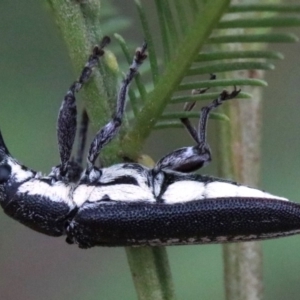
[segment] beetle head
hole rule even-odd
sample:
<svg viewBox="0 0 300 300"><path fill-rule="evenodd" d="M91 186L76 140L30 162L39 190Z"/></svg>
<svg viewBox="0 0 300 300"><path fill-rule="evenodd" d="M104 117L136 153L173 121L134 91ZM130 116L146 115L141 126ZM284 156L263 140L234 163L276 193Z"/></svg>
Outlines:
<svg viewBox="0 0 300 300"><path fill-rule="evenodd" d="M24 182L34 177L36 173L22 165L11 156L4 142L2 135L0 131L0 200L1 204L2 204L9 200L15 193L20 185Z"/></svg>

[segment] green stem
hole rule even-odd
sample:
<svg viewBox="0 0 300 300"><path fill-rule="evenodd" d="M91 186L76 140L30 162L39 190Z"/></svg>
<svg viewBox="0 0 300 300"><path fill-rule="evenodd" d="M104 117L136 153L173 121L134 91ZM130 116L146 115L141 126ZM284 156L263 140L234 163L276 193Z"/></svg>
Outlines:
<svg viewBox="0 0 300 300"><path fill-rule="evenodd" d="M145 39L147 42L148 46L149 60L151 68L152 80L155 85L158 79L159 75L159 73L157 57L154 45L153 36L147 19L145 10L140 1L141 0L135 0L136 7L139 15L140 21L142 26Z"/></svg>
<svg viewBox="0 0 300 300"><path fill-rule="evenodd" d="M138 247L140 248L127 247L126 250L127 257L132 276L139 300L174 300L175 297L172 279L166 248L164 247ZM148 156L142 156L138 162L151 168L155 163Z"/></svg>
<svg viewBox="0 0 300 300"><path fill-rule="evenodd" d="M126 248L127 257L138 296L138 300L168 300L175 299L170 269L169 266L166 248L162 247L142 247L140 248Z"/></svg>
<svg viewBox="0 0 300 300"><path fill-rule="evenodd" d="M57 23L68 48L69 54L77 74L79 73L85 63L88 56L89 55L94 44L94 40L91 42L91 34L88 33L85 20L82 14L81 7L76 1L70 0L48 0L53 10L55 17ZM89 83L83 92L89 116L96 125L100 125L98 120L106 120L109 114L109 110L105 101L107 99L107 95L98 72L95 72L95 76Z"/></svg>
<svg viewBox="0 0 300 300"><path fill-rule="evenodd" d="M128 64L129 66L132 62L132 56L123 37L122 36L118 34L114 34L114 36L117 40L120 46ZM145 98L147 93L146 89L143 83L142 82L140 74L136 74L134 80L136 84L142 101L144 101Z"/></svg>

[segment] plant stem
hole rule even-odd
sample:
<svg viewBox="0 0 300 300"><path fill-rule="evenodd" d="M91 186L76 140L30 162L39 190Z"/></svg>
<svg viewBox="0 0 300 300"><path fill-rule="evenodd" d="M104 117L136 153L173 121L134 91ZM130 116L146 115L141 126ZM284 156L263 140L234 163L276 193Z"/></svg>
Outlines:
<svg viewBox="0 0 300 300"><path fill-rule="evenodd" d="M226 178L231 178L245 184L252 186L257 186L259 182L260 162L261 118L261 108L262 92L260 87L243 87L243 92L250 92L253 96L253 100L247 101L234 101L223 107L224 111L229 117L232 122L219 124L219 136L220 148L219 158L220 164L219 175ZM262 250L259 242L252 242L227 245L223 246L226 300L257 300L262 299L263 295L262 272ZM265 44L240 44L239 43L222 46L222 50L237 51L264 50ZM230 73L230 77L263 79L264 71L238 71L240 72ZM266 29L261 30L257 29L236 29L231 31L227 31L227 34L237 34L266 33ZM261 13L254 13L257 19L261 18Z"/></svg>
<svg viewBox="0 0 300 300"><path fill-rule="evenodd" d="M53 10L56 22L60 29L67 46L70 57L77 74L81 71L82 67L85 63L87 58L90 53L93 46L94 46L94 42L90 40L90 35L87 30L84 18L83 17L80 6L76 1L70 0L48 0ZM83 91L83 94L86 101L87 108L89 115L93 122L96 120L105 120L109 114L107 105L105 104L106 94L103 84L100 84L101 80L99 74L99 72L95 71L95 75ZM89 109L92 105L93 109Z"/></svg>
<svg viewBox="0 0 300 300"><path fill-rule="evenodd" d="M261 92L256 86L255 91L251 91L254 99L249 101L237 101L226 106L225 112L230 118L231 122L221 124L220 133L220 137L221 149L225 149L220 158L220 176L227 178L233 178L238 181L251 186L257 186L259 175L259 166L260 154L259 147L260 143L261 113ZM240 243L223 246L225 280L226 300L255 300L262 299L262 255L260 243L256 242Z"/></svg>
<svg viewBox="0 0 300 300"><path fill-rule="evenodd" d="M168 260L167 251L165 247L138 247L140 248L127 247L126 250L127 257L132 276L139 300L174 300L175 296L170 268ZM153 167L154 162L149 156L140 156L139 163L149 167Z"/></svg>
<svg viewBox="0 0 300 300"><path fill-rule="evenodd" d="M151 247L131 248L127 247L126 250L128 261L131 271L138 297L139 300L168 300L175 299L171 273L170 271L166 249L165 247Z"/></svg>

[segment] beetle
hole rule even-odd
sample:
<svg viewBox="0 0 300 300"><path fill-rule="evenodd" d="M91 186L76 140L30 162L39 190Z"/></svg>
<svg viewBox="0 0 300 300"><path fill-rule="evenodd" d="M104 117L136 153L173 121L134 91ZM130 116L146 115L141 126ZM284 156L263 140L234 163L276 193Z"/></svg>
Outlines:
<svg viewBox="0 0 300 300"><path fill-rule="evenodd" d="M84 112L80 138L81 144L77 161L70 159L77 127L76 94L90 77L99 60L105 53L104 48L111 40L105 36L101 43L94 48L78 80L71 85L62 102L57 121L57 132L60 160L60 164L52 168L50 174L45 176L19 163L10 153L0 132L0 204L7 215L36 231L51 236L65 236L68 243L76 243L81 248L89 248L95 246L150 246L219 243L257 240L292 235L300 232L300 205L263 191L242 185L232 181L193 173L211 161L211 151L207 141L207 125L210 112L225 101L235 98L241 92L235 88L230 92L225 90L208 105L202 108L197 131L191 124L188 118L182 118L181 121L197 145L175 150L160 159L152 169L133 162L127 162L106 167L96 165L96 161L103 147L116 136L122 123L128 89L131 82L146 57L146 42L136 51L133 61L122 83L117 98L116 111L111 120L98 131L89 148L86 167L83 171L80 166L87 127L87 116ZM189 104L185 107L186 111L193 109L193 104Z"/></svg>

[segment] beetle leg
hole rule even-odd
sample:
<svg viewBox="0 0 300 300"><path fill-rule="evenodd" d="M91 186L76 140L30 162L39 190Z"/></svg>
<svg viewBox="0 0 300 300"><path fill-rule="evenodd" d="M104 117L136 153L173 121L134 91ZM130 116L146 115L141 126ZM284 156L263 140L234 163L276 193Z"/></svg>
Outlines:
<svg viewBox="0 0 300 300"><path fill-rule="evenodd" d="M126 101L126 99L130 83L138 71L138 69L146 58L147 57L146 52L147 45L145 42L140 49L139 47L136 52L132 63L126 76L122 82L121 87L118 94L116 111L114 115L110 121L103 127L98 131L94 139L91 144L88 155L87 162L87 172L89 173L92 169L99 154L102 148L113 139L116 135L122 123Z"/></svg>
<svg viewBox="0 0 300 300"><path fill-rule="evenodd" d="M239 94L240 90L235 89L230 93L225 90L214 100L208 105L202 108L197 132L186 117L185 121L185 125L191 135L197 143L197 145L192 147L186 147L178 149L168 154L157 162L155 169L159 170L164 169L168 169L181 172L189 173L197 170L209 163L211 160L211 153L210 148L207 142L207 125L210 112L217 107L221 105L224 101L235 98Z"/></svg>
<svg viewBox="0 0 300 300"><path fill-rule="evenodd" d="M83 85L90 77L92 73L93 68L97 65L99 58L104 55L103 49L110 41L109 37L104 37L102 41L99 46L94 47L93 52L90 56L80 75L79 79L72 84L65 96L61 105L58 117L57 126L57 134L59 150L61 161L59 172L61 176L65 175L67 171L67 166L70 159L72 149L76 133L77 122L76 121L77 114L75 93L79 92Z"/></svg>
<svg viewBox="0 0 300 300"><path fill-rule="evenodd" d="M89 118L85 109L82 111L81 122L79 132L79 136L78 147L75 161L80 165L82 165L83 157L86 141L88 129L89 122Z"/></svg>
<svg viewBox="0 0 300 300"><path fill-rule="evenodd" d="M207 142L207 125L210 112L214 109L221 105L224 101L228 100L233 99L239 94L241 90L237 90L235 86L234 89L230 94L228 91L224 90L219 96L219 97L214 100L208 105L202 108L198 126L198 134L199 144L206 144Z"/></svg>
<svg viewBox="0 0 300 300"><path fill-rule="evenodd" d="M189 118L185 117L184 118L180 118L180 120L196 143L199 144L199 136L197 131L195 128L191 123ZM184 111L191 111L194 107L196 103L196 101L192 101L194 102L186 102L184 106ZM204 94L209 88L203 88L201 89L196 89L192 90L192 95L200 94ZM214 80L216 79L216 75L214 74L210 74L210 80Z"/></svg>

